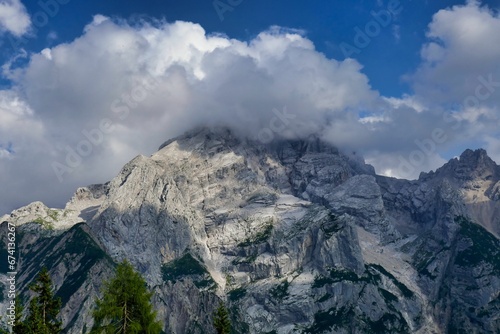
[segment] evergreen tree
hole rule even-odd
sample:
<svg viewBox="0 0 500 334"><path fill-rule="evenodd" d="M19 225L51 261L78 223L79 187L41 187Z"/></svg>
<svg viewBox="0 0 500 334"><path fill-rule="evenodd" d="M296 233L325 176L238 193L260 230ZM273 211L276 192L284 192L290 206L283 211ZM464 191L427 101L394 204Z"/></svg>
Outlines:
<svg viewBox="0 0 500 334"><path fill-rule="evenodd" d="M147 289L146 283L140 274L134 270L130 263L125 260L117 266L115 276L104 284L103 298L96 302L96 307L93 313L95 323L91 333L118 334L158 334L161 330L161 325L156 319L156 313L153 309L150 301L152 294Z"/></svg>
<svg viewBox="0 0 500 334"><path fill-rule="evenodd" d="M231 325L229 317L229 313L227 309L223 303L221 302L218 307L214 314L214 328L216 329L217 333L218 334L230 334L231 330Z"/></svg>
<svg viewBox="0 0 500 334"><path fill-rule="evenodd" d="M35 283L30 286L30 289L37 294L30 302L28 309L29 313L26 319L25 324L28 333L39 334L59 334L62 330L62 324L57 318L61 306L61 302L60 298L55 298L53 293L52 282L49 274L47 268L43 267L39 274ZM24 326L22 324L18 329L22 330Z"/></svg>
<svg viewBox="0 0 500 334"><path fill-rule="evenodd" d="M12 329L12 333L15 334L27 334L28 332L27 327L21 320L23 313L24 309L22 305L21 301L18 295L16 295L15 302L15 314L14 325Z"/></svg>

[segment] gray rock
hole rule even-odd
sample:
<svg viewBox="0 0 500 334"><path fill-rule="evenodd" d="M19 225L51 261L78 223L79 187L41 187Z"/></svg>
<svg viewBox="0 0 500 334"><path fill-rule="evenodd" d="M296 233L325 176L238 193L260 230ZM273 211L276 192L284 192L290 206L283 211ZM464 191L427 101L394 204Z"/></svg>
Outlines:
<svg viewBox="0 0 500 334"><path fill-rule="evenodd" d="M1 219L17 224L24 233L21 250L23 264L19 279L24 290L42 263L48 264L58 292L67 295L61 316L68 333L83 333L91 324L91 308L103 280L112 273L112 263L126 258L143 274L154 295L153 302L167 333L202 333L212 326L212 315L220 299L229 303L237 333L353 333L380 332L445 333L456 328L479 333L496 333L500 328L498 311L499 274L498 270L499 242L495 234L499 230L498 211L499 167L482 151L467 151L435 172L424 174L416 181L399 180L375 175L374 170L358 156L344 153L316 138L293 141L276 141L266 146L237 136L224 128L200 128L164 143L152 157L139 156L130 161L110 183L79 189L64 210L49 209L39 202L16 211ZM84 265L88 250L70 251L77 241L75 234L92 244L91 249L103 251L97 261ZM74 276L83 271L86 277L75 282ZM31 223L38 218L47 220L50 224ZM42 255L34 257L30 244Z"/></svg>

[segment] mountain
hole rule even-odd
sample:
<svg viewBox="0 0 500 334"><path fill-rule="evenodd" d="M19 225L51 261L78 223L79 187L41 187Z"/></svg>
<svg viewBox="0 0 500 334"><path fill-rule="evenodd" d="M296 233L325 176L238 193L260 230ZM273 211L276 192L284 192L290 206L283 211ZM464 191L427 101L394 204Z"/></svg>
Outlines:
<svg viewBox="0 0 500 334"><path fill-rule="evenodd" d="M62 318L66 333L86 333L92 325L91 308L103 281L112 274L115 263L126 258L142 273L154 293L153 301L166 333L211 333L212 314L221 299L228 302L236 333L498 333L500 329L500 251L498 211L500 207L499 183L500 169L483 150L467 151L434 172L422 174L418 180L410 181L380 176L357 155L345 153L315 137L302 140L285 140L264 144L240 138L226 128L200 128L166 142L151 157L139 156L128 163L113 180L105 184L80 188L64 209L50 209L38 201L1 218L2 233L7 233L7 222L16 223L19 261L18 288L27 303L30 296L26 288L42 265L48 266L58 294L63 300ZM8 268L0 269L4 280ZM5 246L0 256L7 257ZM1 309L7 308L4 298Z"/></svg>

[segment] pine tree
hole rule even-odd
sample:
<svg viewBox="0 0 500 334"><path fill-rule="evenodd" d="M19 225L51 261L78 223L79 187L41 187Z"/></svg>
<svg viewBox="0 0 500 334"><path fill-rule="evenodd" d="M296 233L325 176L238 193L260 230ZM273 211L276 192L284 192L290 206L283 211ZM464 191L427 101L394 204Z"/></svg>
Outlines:
<svg viewBox="0 0 500 334"><path fill-rule="evenodd" d="M218 307L214 314L214 328L216 329L217 333L218 334L230 334L231 330L231 325L229 317L229 313L227 309L223 303L221 302Z"/></svg>
<svg viewBox="0 0 500 334"><path fill-rule="evenodd" d="M134 270L130 263L125 260L117 266L115 276L104 284L103 298L96 302L96 307L93 313L95 323L91 333L118 334L158 334L162 330L161 325L156 319L156 313L153 309L150 301L152 294L147 289L146 283L140 274Z"/></svg>
<svg viewBox="0 0 500 334"><path fill-rule="evenodd" d="M29 314L25 321L25 325L27 328L27 333L40 334L59 334L62 330L62 324L57 318L61 305L60 297L55 299L52 286L52 281L48 272L47 268L43 267L39 274L35 283L30 286L30 289L37 294L30 302L28 310Z"/></svg>

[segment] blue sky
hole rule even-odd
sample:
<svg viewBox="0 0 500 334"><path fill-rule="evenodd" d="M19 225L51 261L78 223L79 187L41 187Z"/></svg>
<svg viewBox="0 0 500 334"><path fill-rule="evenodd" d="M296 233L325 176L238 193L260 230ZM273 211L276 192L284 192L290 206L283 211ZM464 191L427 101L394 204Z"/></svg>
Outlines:
<svg viewBox="0 0 500 334"><path fill-rule="evenodd" d="M110 180L125 163L138 154L152 154L162 142L195 126L206 125L225 125L242 135L264 143L271 137L296 138L314 134L348 152L357 151L383 175L413 179L421 172L436 169L467 148L486 148L493 159L500 162L500 30L499 1L396 1L275 1L253 0L182 1L162 0L130 1L105 0L3 0L0 4L0 183L7 191L0 193L0 214L35 200L42 200L52 206L62 206L78 186ZM276 128L275 118L284 119L284 127Z"/></svg>
<svg viewBox="0 0 500 334"><path fill-rule="evenodd" d="M234 10L223 12L222 22L213 2L209 0L187 0L183 1L165 0L124 1L112 0L101 1L95 0L71 0L66 4L58 4L59 8L56 15L50 18L39 28L35 25L36 32L32 35L24 37L26 50L38 52L45 48L59 43L71 41L81 35L83 27L89 23L95 14L101 14L112 17L118 17L132 20L145 17L164 19L170 22L181 20L199 23L209 33L220 32L241 40L249 40L261 32L274 25L304 30L308 38L314 42L317 50L332 58L343 59L345 55L340 48L340 44L344 42L354 46L353 40L356 35L356 26L364 30L367 23L373 20L372 11L377 12L386 9L390 1L327 1L253 0L234 1L238 6L229 6ZM426 28L437 11L464 2L451 0L435 1L397 0L402 10L401 14L393 17L389 26L382 29L359 54L352 54L364 67L363 72L367 74L373 87L386 96L399 96L404 93L409 93L412 89L402 78L416 68L420 60L420 49L425 40ZM22 2L31 16L39 12L48 12L35 0L26 0ZM4 35L2 47L2 61L12 56L12 49L8 47L10 40ZM499 8L500 1L482 1L492 8ZM55 33L57 38L50 37ZM46 8L54 8L50 5Z"/></svg>

